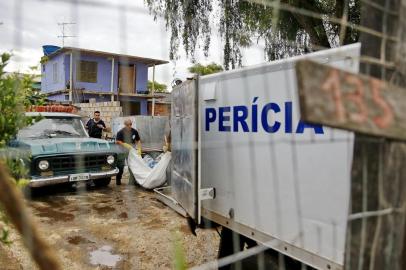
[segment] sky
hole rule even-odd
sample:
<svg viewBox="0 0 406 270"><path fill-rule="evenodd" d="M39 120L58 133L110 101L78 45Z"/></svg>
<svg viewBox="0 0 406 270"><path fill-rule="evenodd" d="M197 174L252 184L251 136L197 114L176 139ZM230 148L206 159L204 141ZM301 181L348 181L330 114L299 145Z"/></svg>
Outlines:
<svg viewBox="0 0 406 270"><path fill-rule="evenodd" d="M169 43L170 35L165 26L165 21L160 17L155 21L144 4L144 0L0 0L0 52L13 52L12 62L8 65L7 71L27 72L30 66L37 66L42 55L42 45L55 45L62 46L62 39L57 37L62 34L62 28L58 23L66 22L75 24L66 26L65 35L73 35L77 37L65 38L65 46L70 46L109 52L126 54L157 59L169 60ZM170 85L174 78L179 78L183 80L190 75L186 69L192 64L181 48L179 60L156 67L156 81ZM200 50L196 54L196 61L205 64L212 62L222 64L223 55L222 51L223 45L215 28L212 37L212 44L207 59ZM259 44L243 51L243 66L252 65L264 62L264 54L263 49ZM151 80L152 74L151 69L149 75Z"/></svg>

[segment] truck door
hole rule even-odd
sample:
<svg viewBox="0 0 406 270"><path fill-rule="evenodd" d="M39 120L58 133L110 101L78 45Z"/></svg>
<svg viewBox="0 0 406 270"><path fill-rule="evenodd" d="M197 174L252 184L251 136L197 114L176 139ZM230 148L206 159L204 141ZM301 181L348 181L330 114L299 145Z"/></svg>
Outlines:
<svg viewBox="0 0 406 270"><path fill-rule="evenodd" d="M198 113L197 102L198 98L197 85L197 79L189 80L174 88L172 92L172 99L173 99L171 111L172 153L173 166L171 182L172 191L172 195L186 211L190 217L196 221L199 221L198 180Z"/></svg>

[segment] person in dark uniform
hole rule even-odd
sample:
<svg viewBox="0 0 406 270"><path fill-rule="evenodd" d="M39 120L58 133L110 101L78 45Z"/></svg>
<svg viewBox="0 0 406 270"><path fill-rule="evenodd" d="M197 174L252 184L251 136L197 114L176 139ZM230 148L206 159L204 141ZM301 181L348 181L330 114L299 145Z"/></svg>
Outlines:
<svg viewBox="0 0 406 270"><path fill-rule="evenodd" d="M102 131L106 129L106 126L103 120L101 120L99 111L95 111L94 114L94 118L89 120L86 125L86 128L90 137L97 138L101 139L102 135Z"/></svg>
<svg viewBox="0 0 406 270"><path fill-rule="evenodd" d="M117 144L121 144L125 143L131 145L136 145L137 150L139 155L140 153L141 155L141 139L137 130L133 128L132 127L132 120L128 119L124 121L124 128L121 129L117 134L116 138L116 142ZM124 164L119 164L118 166L119 172L116 177L116 185L121 185L121 181L124 169ZM134 177L130 171L130 176L129 183L131 184L135 184L135 180Z"/></svg>

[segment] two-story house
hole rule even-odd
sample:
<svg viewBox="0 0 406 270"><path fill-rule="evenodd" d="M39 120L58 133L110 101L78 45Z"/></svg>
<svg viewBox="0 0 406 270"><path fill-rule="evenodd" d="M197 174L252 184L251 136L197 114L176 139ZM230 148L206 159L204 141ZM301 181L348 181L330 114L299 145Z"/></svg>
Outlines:
<svg viewBox="0 0 406 270"><path fill-rule="evenodd" d="M44 46L44 56L41 61L42 65L42 76L41 91L47 95L49 100L62 101L70 101L74 103L88 102L90 98L95 98L97 102L110 101L120 101L124 115L148 115L147 100L155 97L150 94L147 88L148 76L148 70L151 66L153 70L153 77L155 77L155 66L168 63L168 61L91 50L68 47Z"/></svg>

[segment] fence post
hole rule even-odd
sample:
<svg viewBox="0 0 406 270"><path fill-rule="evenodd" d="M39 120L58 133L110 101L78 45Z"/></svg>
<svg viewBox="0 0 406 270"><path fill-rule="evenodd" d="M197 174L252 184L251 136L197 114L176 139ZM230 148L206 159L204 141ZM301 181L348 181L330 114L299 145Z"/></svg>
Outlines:
<svg viewBox="0 0 406 270"><path fill-rule="evenodd" d="M396 53L396 57L398 65L398 70L401 75L406 74L406 17L405 19L406 13L406 0L401 0L400 5L398 9L399 11L399 18L398 23L399 27L397 35L399 40ZM402 256L403 260L401 262L403 266L406 266L406 233L404 233L403 238ZM404 231L406 231L406 223L404 226ZM406 85L406 81L402 81L403 84ZM404 76L401 77L404 78Z"/></svg>
<svg viewBox="0 0 406 270"><path fill-rule="evenodd" d="M357 219L349 220L347 232L347 245L345 257L345 270L384 269L399 270L405 269L406 263L404 247L406 240L405 228L406 184L404 180L406 173L405 167L406 157L406 143L399 142L364 135L356 134L354 149L354 155L351 179L351 214L361 213ZM363 1L361 19L361 25L382 33L382 37L378 37L365 33L361 33L360 39L362 43L362 56L377 58L381 62L372 64L363 62L361 69L363 73L391 82L404 88L406 84L396 78L401 78L400 74L405 74L406 64L405 59L406 32L405 15L405 0L376 0L370 2L384 8L380 10L370 4ZM398 42L388 40L388 36L399 36ZM394 68L388 68L388 63L395 63ZM394 11L399 13L394 15Z"/></svg>

